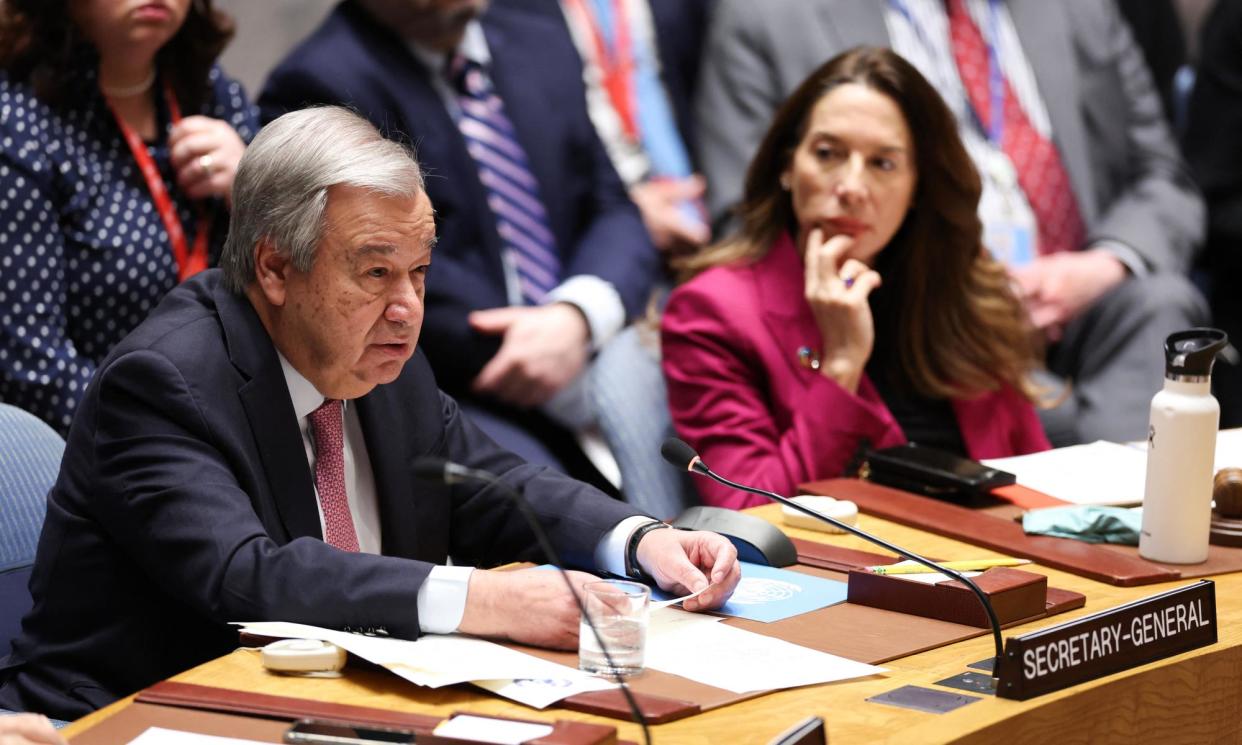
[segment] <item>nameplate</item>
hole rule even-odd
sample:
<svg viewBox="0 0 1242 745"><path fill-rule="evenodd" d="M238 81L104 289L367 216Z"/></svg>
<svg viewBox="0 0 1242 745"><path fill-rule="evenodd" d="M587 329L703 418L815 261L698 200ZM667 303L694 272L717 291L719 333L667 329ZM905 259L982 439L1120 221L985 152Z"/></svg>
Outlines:
<svg viewBox="0 0 1242 745"><path fill-rule="evenodd" d="M1080 619L1007 640L996 694L1002 698L1023 700L1217 642L1217 625L1214 585L1209 579L1196 584L1163 593Z"/></svg>

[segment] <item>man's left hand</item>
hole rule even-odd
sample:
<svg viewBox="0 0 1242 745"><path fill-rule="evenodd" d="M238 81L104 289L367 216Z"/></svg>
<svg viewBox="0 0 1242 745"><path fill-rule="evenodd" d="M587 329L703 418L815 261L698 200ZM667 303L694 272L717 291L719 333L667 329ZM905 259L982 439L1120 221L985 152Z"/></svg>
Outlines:
<svg viewBox="0 0 1242 745"><path fill-rule="evenodd" d="M1113 254L1100 248L1073 252L1061 252L1039 257L1029 265L1016 269L1013 274L1033 324L1045 334L1050 342L1058 341L1065 326L1104 294L1124 280L1127 273L1126 266Z"/></svg>
<svg viewBox="0 0 1242 745"><path fill-rule="evenodd" d="M686 531L674 529L651 530L643 536L637 548L637 559L642 568L653 577L661 588L680 596L708 588L701 594L683 602L682 607L688 611L718 608L728 600L742 577L735 547L722 535L704 531Z"/></svg>

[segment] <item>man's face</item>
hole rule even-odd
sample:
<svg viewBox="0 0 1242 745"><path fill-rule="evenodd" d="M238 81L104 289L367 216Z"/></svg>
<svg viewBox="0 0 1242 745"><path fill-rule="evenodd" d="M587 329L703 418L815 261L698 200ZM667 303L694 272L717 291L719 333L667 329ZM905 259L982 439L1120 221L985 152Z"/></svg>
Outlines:
<svg viewBox="0 0 1242 745"><path fill-rule="evenodd" d="M324 233L310 271L303 273L286 263L280 280L261 279L262 289L273 309L270 331L278 349L327 398L352 399L364 395L377 385L395 380L415 349L423 317L424 283L436 234L430 200L422 192L415 198L384 197L355 187L334 186L329 189ZM265 261L280 263L286 259L271 257Z"/></svg>

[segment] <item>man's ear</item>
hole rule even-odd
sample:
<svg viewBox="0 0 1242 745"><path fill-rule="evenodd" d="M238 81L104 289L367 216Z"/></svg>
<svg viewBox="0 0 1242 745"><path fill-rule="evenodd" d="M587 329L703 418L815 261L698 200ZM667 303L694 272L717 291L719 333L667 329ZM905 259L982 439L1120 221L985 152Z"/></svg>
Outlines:
<svg viewBox="0 0 1242 745"><path fill-rule="evenodd" d="M255 247L255 276L256 282L270 306L280 307L284 305L286 297L287 283L295 269L289 256L278 252L271 240L265 237L259 240Z"/></svg>

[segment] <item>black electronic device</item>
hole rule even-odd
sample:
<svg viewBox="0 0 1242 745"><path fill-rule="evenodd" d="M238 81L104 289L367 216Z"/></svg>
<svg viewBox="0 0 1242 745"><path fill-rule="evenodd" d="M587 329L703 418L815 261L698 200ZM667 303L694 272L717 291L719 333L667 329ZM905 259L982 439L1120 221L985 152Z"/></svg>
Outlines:
<svg viewBox="0 0 1242 745"><path fill-rule="evenodd" d="M407 730L314 719L302 719L295 723L284 735L284 742L302 745L383 745L416 743L415 735Z"/></svg>
<svg viewBox="0 0 1242 745"><path fill-rule="evenodd" d="M960 581L974 593L983 606L991 627L995 646L995 654L992 673L994 679L998 678L1003 652L1003 643L1000 624L995 611L985 593L969 578L960 572L946 567L839 520L810 508L793 500L770 491L734 482L712 471L688 444L677 438L667 438L661 448L661 454L667 462L676 467L707 477L732 488L766 497L888 550L903 557Z"/></svg>
<svg viewBox="0 0 1242 745"><path fill-rule="evenodd" d="M954 502L973 503L987 499L994 489L1016 483L1016 475L946 451L911 443L877 450L869 450L864 453L859 472L861 478L886 486Z"/></svg>

